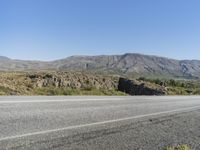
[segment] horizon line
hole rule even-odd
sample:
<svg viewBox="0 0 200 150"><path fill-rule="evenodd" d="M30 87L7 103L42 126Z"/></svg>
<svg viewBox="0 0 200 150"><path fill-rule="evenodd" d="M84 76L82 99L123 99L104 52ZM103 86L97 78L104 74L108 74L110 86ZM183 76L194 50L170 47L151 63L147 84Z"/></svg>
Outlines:
<svg viewBox="0 0 200 150"><path fill-rule="evenodd" d="M200 61L200 59L186 59L188 58L184 59L172 58L173 57L159 55L155 54L150 54L135 52L126 52L128 53L114 54L93 54L89 55L91 54L86 54L78 55L78 54L66 56L66 57L59 58L46 60L45 59L41 60L43 59L27 59L15 58L3 55L0 54L0 57L7 59L13 60L26 61L34 61L47 62L51 62L59 60L66 59L72 57L91 57L106 56L121 56L130 54L131 56L131 54L135 55L139 55L148 56L157 57L169 59L175 60L182 61L186 60L195 61L195 60Z"/></svg>

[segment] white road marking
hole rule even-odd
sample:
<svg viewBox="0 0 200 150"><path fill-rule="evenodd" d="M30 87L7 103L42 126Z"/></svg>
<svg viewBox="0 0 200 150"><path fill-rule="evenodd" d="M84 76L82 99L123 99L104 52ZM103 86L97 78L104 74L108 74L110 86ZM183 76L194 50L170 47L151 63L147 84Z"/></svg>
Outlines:
<svg viewBox="0 0 200 150"><path fill-rule="evenodd" d="M154 96L150 97L143 96L143 97L138 96L134 97L129 96L125 97L114 97L110 96L112 97L100 98L87 98L89 99L82 98L77 98L73 97L73 99L61 99L53 100L55 99L49 100L50 99L33 100L1 100L5 98L4 97L0 97L0 104L4 104L17 103L46 103L63 102L77 102L82 101L80 102L87 101L118 101L125 100L123 101L130 100L140 100L141 97L144 100L158 100L157 98L159 98L159 100L165 100L169 100L169 96L158 97ZM188 98L196 100L196 99L200 100L200 97L198 96L176 96L178 97L173 97L172 101L173 100L187 100ZM17 97L9 97L9 99L15 98ZM25 96L24 98L26 98Z"/></svg>
<svg viewBox="0 0 200 150"><path fill-rule="evenodd" d="M37 135L47 134L55 132L62 131L70 130L80 128L93 126L98 125L102 125L112 123L124 121L129 120L143 118L152 116L168 114L182 112L186 112L194 110L200 109L200 106L196 106L192 107L182 108L179 109L166 111L153 113L149 114L147 114L135 116L124 118L111 120L99 122L92 123L79 125L71 126L57 129L53 129L49 130L41 131L30 133L19 135L12 136L6 137L0 139L0 142L7 140L11 140L14 139L27 137Z"/></svg>

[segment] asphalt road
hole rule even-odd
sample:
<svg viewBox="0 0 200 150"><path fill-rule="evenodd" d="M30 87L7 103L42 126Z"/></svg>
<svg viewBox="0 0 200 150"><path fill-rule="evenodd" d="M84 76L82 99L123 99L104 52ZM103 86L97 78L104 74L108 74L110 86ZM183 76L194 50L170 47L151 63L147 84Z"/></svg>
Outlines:
<svg viewBox="0 0 200 150"><path fill-rule="evenodd" d="M93 150L98 149L145 149L152 148L153 144L157 149L161 149L166 145L176 141L176 137L180 136L183 132L182 138L184 142L184 135L190 133L194 137L193 146L199 142L198 140L200 127L195 124L200 124L200 111L200 97L191 96L189 97L178 96L164 97L147 96L135 97L108 97L83 96L79 97L0 97L0 149L42 149L40 150L49 149L89 149ZM183 128L182 125L181 121L188 122ZM163 130L165 130L165 136L164 138L160 133L164 132ZM185 130L177 129L178 125L182 128ZM169 140L163 140L168 136ZM169 131L174 131L168 135ZM176 142L181 142L178 138ZM154 142L158 141L156 146ZM176 120L178 124L174 124Z"/></svg>

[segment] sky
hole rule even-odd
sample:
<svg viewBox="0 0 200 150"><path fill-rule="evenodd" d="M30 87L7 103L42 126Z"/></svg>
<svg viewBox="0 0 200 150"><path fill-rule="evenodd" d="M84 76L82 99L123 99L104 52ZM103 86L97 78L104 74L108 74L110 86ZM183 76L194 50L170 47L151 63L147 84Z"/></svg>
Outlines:
<svg viewBox="0 0 200 150"><path fill-rule="evenodd" d="M67 57L73 55L106 55L130 53L138 53L156 55L179 59L200 59L200 0L0 0L0 55L16 59L35 60L53 60Z"/></svg>

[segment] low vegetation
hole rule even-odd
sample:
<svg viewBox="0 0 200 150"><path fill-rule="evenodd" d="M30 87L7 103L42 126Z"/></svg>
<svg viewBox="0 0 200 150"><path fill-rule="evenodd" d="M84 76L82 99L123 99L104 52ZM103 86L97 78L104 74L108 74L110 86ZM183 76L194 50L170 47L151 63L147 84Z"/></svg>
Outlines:
<svg viewBox="0 0 200 150"><path fill-rule="evenodd" d="M186 145L179 145L175 147L169 147L165 150L193 150L191 148Z"/></svg>
<svg viewBox="0 0 200 150"><path fill-rule="evenodd" d="M106 95L110 96L115 95L122 96L126 95L125 93L118 91L114 89L110 90L102 89L97 89L93 88L87 89L89 88L85 89L81 89L65 88L58 88L49 87L45 88L38 88L34 89L33 94L34 95L50 95L48 96L55 95Z"/></svg>
<svg viewBox="0 0 200 150"><path fill-rule="evenodd" d="M12 95L13 92L14 91L6 87L0 86L0 95Z"/></svg>
<svg viewBox="0 0 200 150"><path fill-rule="evenodd" d="M140 80L156 84L162 86L164 86L166 88L168 96L169 95L199 95L200 93L200 81L198 80L183 80L167 79L151 79L142 77L137 80Z"/></svg>

